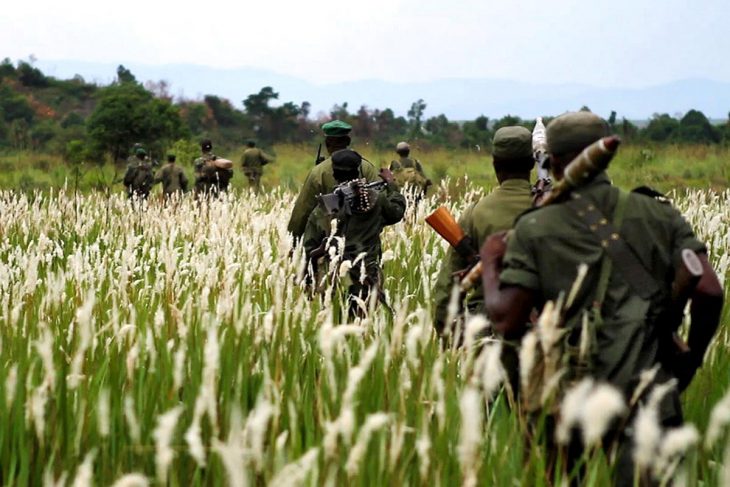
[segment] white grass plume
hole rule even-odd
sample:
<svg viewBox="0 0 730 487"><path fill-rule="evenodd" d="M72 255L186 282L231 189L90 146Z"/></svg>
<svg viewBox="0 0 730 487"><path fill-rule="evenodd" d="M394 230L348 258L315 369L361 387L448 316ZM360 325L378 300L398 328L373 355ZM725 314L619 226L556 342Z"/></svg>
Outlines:
<svg viewBox="0 0 730 487"><path fill-rule="evenodd" d="M178 406L157 417L157 425L152 434L155 444L155 461L157 477L162 484L166 483L169 467L173 460L175 453L171 445L178 419L183 410L183 406Z"/></svg>

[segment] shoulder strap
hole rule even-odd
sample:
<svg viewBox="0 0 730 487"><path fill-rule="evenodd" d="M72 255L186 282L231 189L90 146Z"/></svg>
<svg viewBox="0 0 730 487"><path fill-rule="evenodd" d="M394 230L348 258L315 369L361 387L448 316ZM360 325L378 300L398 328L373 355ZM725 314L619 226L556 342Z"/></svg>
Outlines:
<svg viewBox="0 0 730 487"><path fill-rule="evenodd" d="M643 299L648 300L660 290L659 285L634 252L626 241L620 236L619 232L628 198L628 194L620 189L613 224L608 220L591 200L578 192L571 193L571 199L564 204L570 208L586 223L588 227L598 239L606 254L632 289L636 293ZM607 287L608 277L601 276L599 283ZM604 271L603 272L610 276L610 269ZM606 280L605 284L600 281ZM600 296L602 302L603 296Z"/></svg>

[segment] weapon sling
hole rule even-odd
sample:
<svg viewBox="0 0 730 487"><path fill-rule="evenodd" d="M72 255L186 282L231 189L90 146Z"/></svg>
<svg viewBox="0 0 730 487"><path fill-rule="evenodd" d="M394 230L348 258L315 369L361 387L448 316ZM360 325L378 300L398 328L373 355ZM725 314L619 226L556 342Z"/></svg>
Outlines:
<svg viewBox="0 0 730 487"><path fill-rule="evenodd" d="M598 239L607 256L635 293L643 299L648 300L660 290L656 281L643 264L626 241L618 234L629 195L626 191L619 190L613 225L589 199L577 192L572 192L570 200L564 203L579 216ZM604 279L601 275L602 285L607 286L608 276ZM598 296L600 302L604 296ZM610 275L610 268L606 273Z"/></svg>

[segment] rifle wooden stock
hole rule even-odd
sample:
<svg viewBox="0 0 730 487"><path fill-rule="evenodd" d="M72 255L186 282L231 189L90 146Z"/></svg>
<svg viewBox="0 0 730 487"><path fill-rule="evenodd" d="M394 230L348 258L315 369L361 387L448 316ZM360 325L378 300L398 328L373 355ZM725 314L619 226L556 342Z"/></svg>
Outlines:
<svg viewBox="0 0 730 487"><path fill-rule="evenodd" d="M443 238L455 249L465 236L463 231L447 208L442 206L437 209L430 215L426 218L426 222Z"/></svg>

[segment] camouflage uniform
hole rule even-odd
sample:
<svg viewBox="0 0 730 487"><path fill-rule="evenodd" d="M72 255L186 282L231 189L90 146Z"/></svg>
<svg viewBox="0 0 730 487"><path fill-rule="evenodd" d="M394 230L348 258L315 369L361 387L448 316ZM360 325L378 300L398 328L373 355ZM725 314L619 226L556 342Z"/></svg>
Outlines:
<svg viewBox="0 0 730 487"><path fill-rule="evenodd" d="M173 162L169 162L164 166L155 174L154 181L155 184L162 183L163 193L168 198L177 192L183 193L187 191L188 187L188 180L182 168L178 166Z"/></svg>
<svg viewBox="0 0 730 487"><path fill-rule="evenodd" d="M273 161L273 158L258 148L254 147L249 147L244 152L241 161L244 174L247 178L250 186L257 191L259 190L261 177L263 173L263 166Z"/></svg>
<svg viewBox="0 0 730 487"><path fill-rule="evenodd" d="M133 161L128 166L123 181L125 187L129 198L135 197L142 199L146 199L149 195L151 189L154 183L153 173L151 164L146 158L142 159L135 157Z"/></svg>

